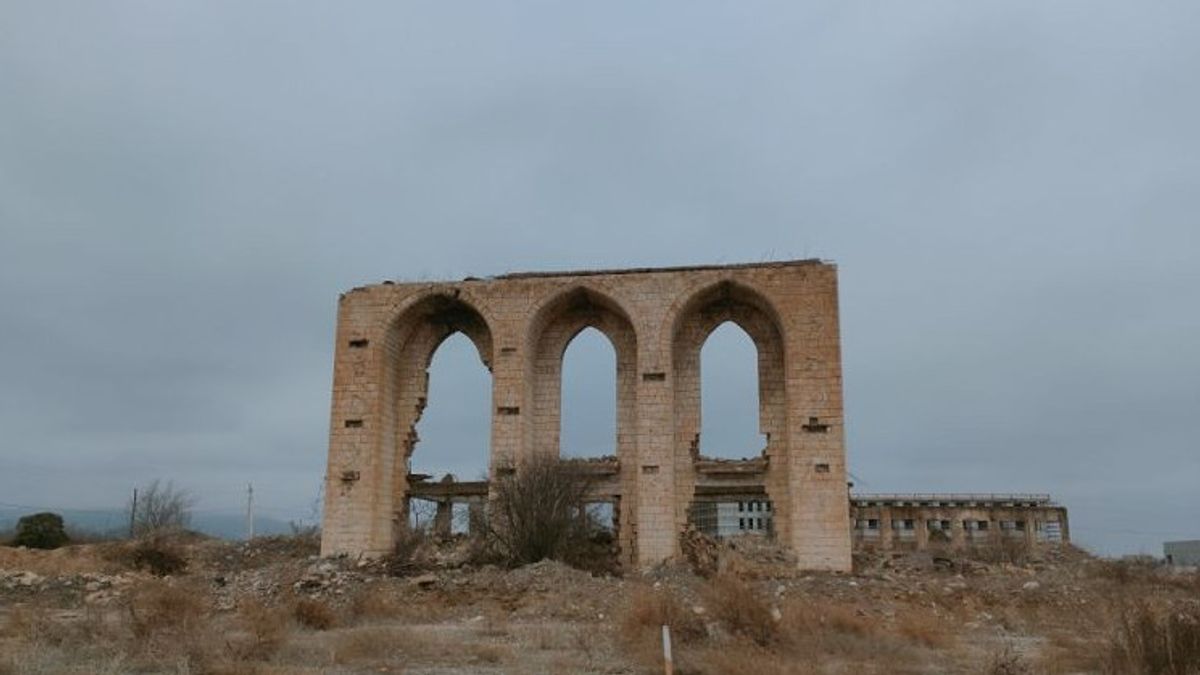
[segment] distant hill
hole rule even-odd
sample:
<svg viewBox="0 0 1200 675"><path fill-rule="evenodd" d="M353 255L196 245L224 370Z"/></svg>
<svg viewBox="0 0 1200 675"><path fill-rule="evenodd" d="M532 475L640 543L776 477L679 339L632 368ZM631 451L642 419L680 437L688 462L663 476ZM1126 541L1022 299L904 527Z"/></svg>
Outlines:
<svg viewBox="0 0 1200 675"><path fill-rule="evenodd" d="M124 533L128 528L128 512L123 510L64 510L55 511L62 515L68 529L76 529L97 534ZM243 539L246 533L246 524L244 515L226 514L195 514L192 519L189 529L222 539ZM291 528L288 522L268 517L255 517L255 535L269 535L291 533ZM20 517L32 513L28 509L0 506L0 532L14 529Z"/></svg>

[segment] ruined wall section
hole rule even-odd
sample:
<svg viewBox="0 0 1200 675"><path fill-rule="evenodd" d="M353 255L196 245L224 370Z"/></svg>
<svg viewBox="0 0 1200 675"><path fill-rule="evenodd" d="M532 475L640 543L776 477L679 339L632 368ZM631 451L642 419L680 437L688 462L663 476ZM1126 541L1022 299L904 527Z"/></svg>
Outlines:
<svg viewBox="0 0 1200 675"><path fill-rule="evenodd" d="M676 556L698 477L692 442L699 428L699 350L710 331L725 320L734 320L750 334L759 350L761 428L770 436L765 486L776 506L780 539L796 552L803 568L849 569L850 551L842 422L842 399L835 268L816 260L751 265L515 275L441 283L385 283L353 290L340 297L322 553L383 553L391 549L396 529L405 525L408 453L423 451L412 430L426 402L428 364L440 341L457 330L469 335L492 372L493 392L490 474L519 467L523 459L559 451L561 360L569 341L584 327L596 327L612 341L618 364L618 427L614 441L620 467L620 542L630 562L647 565Z"/></svg>

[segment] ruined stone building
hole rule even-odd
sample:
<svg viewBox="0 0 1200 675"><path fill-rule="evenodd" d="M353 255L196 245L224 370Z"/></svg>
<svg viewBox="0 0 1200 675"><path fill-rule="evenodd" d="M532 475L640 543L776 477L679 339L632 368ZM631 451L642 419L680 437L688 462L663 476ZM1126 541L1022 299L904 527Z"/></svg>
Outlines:
<svg viewBox="0 0 1200 675"><path fill-rule="evenodd" d="M392 549L398 529L406 526L410 498L483 499L488 495L487 482L461 484L420 481L408 471L410 456L421 450L414 430L426 402L428 365L440 342L457 331L469 337L493 377L489 480L516 470L532 457L559 456L561 361L567 345L585 327L595 327L610 340L616 354L617 410L615 458L587 463L596 478L593 499L611 504L621 558L627 565L646 566L676 555L681 532L711 503L752 500L771 503L773 537L793 551L803 568L849 570L851 541L847 503L836 267L819 260L678 268L515 274L445 283L385 283L354 289L340 297L322 547L322 553L382 554ZM730 320L749 334L758 352L759 426L768 441L760 456L744 461L717 461L700 456L700 350L710 332Z"/></svg>
<svg viewBox="0 0 1200 675"><path fill-rule="evenodd" d="M645 567L677 555L681 533L690 526L712 535L765 534L791 550L804 569L849 570L852 545L887 549L1019 540L1030 543L1067 540L1066 511L1042 495L850 495L846 479L836 267L815 259L757 264L676 268L514 274L453 282L380 283L343 293L339 304L322 554L383 554L392 550L398 532L409 525L410 505L419 499L438 504L433 527L449 533L453 505L468 505L472 521L483 518L493 479L510 474L535 457L560 457L560 401L563 357L569 343L585 328L596 328L611 341L616 357L616 429L613 454L577 464L593 478L590 501L609 506L622 564ZM441 342L457 332L469 338L491 375L492 395L488 481L434 481L410 471L410 458L421 449L415 429L427 402L429 363ZM759 427L767 442L759 455L745 460L719 460L700 455L700 351L711 331L729 320L748 333L758 352Z"/></svg>

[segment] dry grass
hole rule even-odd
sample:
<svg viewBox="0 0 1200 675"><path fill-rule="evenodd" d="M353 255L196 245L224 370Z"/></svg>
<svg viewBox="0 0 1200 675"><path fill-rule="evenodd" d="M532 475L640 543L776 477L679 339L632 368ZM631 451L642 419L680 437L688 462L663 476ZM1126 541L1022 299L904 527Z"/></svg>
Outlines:
<svg viewBox="0 0 1200 675"><path fill-rule="evenodd" d="M794 655L778 654L753 645L739 645L710 648L686 655L679 661L677 672L681 675L813 675L819 671L815 662L808 658L798 658Z"/></svg>
<svg viewBox="0 0 1200 675"><path fill-rule="evenodd" d="M980 675L1033 675L1033 668L1028 662L1009 642L992 652Z"/></svg>
<svg viewBox="0 0 1200 675"><path fill-rule="evenodd" d="M926 648L943 650L953 647L956 642L956 637L947 621L926 610L912 609L897 616L895 626L896 633L905 639L915 644Z"/></svg>
<svg viewBox="0 0 1200 675"><path fill-rule="evenodd" d="M225 639L230 653L239 661L258 661L267 659L279 651L287 639L290 632L290 618L285 608L269 607L258 601L248 601L238 608L235 625L239 628Z"/></svg>
<svg viewBox="0 0 1200 675"><path fill-rule="evenodd" d="M670 627L673 640L677 643L684 644L701 641L707 637L707 630L701 617L685 605L676 594L667 590L643 587L632 590L630 602L624 610L621 622L622 636L631 643L643 642L649 637L654 643L660 639L661 626L666 625Z"/></svg>
<svg viewBox="0 0 1200 675"><path fill-rule="evenodd" d="M781 638L780 622L769 604L761 598L755 590L743 582L731 576L721 575L712 579L707 595L713 617L721 622L730 633L750 640L761 648L775 643Z"/></svg>
<svg viewBox="0 0 1200 675"><path fill-rule="evenodd" d="M511 648L505 645L489 644L474 644L468 650L475 660L487 664L497 664L512 658L513 654Z"/></svg>
<svg viewBox="0 0 1200 675"><path fill-rule="evenodd" d="M333 609L326 603L318 600L302 598L293 605L292 614L296 621L302 626L315 630L324 631L334 627L337 622L337 616Z"/></svg>
<svg viewBox="0 0 1200 675"><path fill-rule="evenodd" d="M331 649L333 663L339 665L358 665L385 664L398 655L401 646L408 641L408 630L384 627L370 627L353 629L338 633L332 642Z"/></svg>
<svg viewBox="0 0 1200 675"><path fill-rule="evenodd" d="M1108 673L1144 673L1148 675L1194 675L1200 672L1200 611L1153 607L1146 603L1123 608L1118 617L1106 664Z"/></svg>

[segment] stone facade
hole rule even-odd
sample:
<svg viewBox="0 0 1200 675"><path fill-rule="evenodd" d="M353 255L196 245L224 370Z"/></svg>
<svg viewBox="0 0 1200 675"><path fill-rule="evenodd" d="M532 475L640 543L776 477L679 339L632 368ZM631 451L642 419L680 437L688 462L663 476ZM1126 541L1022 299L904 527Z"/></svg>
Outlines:
<svg viewBox="0 0 1200 675"><path fill-rule="evenodd" d="M559 455L562 357L568 344L583 328L594 327L610 339L617 357L617 409L616 460L596 465L603 480L596 496L612 502L623 562L644 567L675 556L695 503L730 495L757 495L773 502L773 536L794 551L804 569L850 570L850 541L847 503L836 266L813 260L742 265L552 273L524 273L455 282L381 283L343 293L339 305L322 553L380 554L391 550L398 528L407 527L407 499L422 489L408 472L409 459L418 443L414 428L425 406L431 357L443 339L459 331L471 339L493 377L490 476L519 468L530 457ZM728 320L740 325L757 345L761 429L768 441L761 457L739 462L709 460L698 455L700 422L700 349L711 331Z"/></svg>

